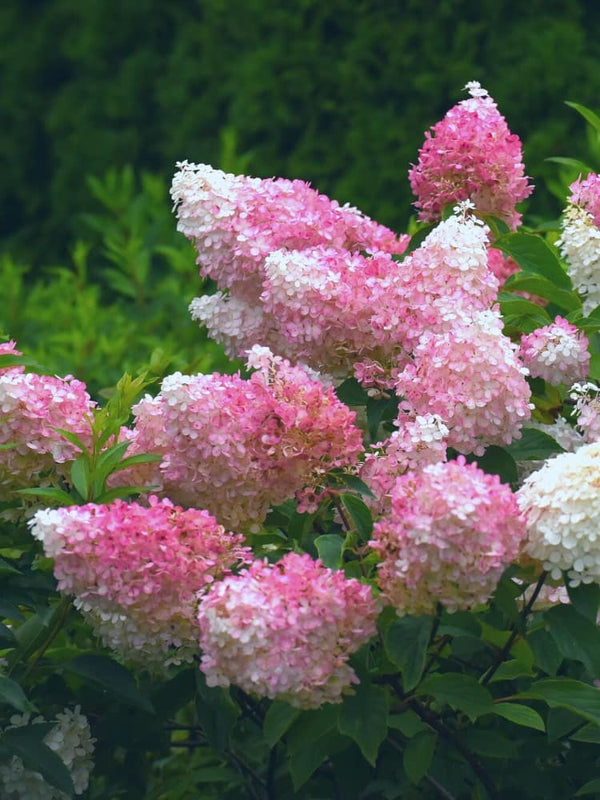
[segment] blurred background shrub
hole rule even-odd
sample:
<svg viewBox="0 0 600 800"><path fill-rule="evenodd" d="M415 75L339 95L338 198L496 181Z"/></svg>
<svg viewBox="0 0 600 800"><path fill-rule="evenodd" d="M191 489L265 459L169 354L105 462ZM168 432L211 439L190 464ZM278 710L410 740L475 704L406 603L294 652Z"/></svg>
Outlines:
<svg viewBox="0 0 600 800"><path fill-rule="evenodd" d="M64 258L81 229L80 211L92 205L85 177L128 165L160 176L167 185L177 160L205 161L224 168L241 167L261 177L277 175L304 179L342 202L351 202L389 226L404 228L412 201L406 175L427 129L461 98L464 82L476 78L492 93L511 128L524 139L527 169L539 182L532 207L543 215L560 210L538 177L554 175L556 168L543 160L550 155L573 155L574 139L584 147L584 122L562 104L569 99L595 108L600 94L600 4L577 0L531 0L525 5L506 0L405 0L393 3L377 0L292 0L281 5L262 0L102 0L5 0L0 9L0 102L4 119L0 132L0 152L4 155L0 191L0 235L10 251L37 265Z"/></svg>
<svg viewBox="0 0 600 800"><path fill-rule="evenodd" d="M577 166L547 162L552 155L598 160L598 135L563 101L572 100L596 108L600 94L600 4L577 0L534 0L517 6L510 0L408 0L392 3L381 0L293 0L284 4L255 0L7 0L0 6L0 103L4 123L0 127L0 252L4 254L0 271L0 329L55 371L74 371L98 390L125 369L151 368L158 374L180 368L223 368L223 353L204 340L184 312L188 301L202 290L191 249L176 232L167 190L177 160L204 161L233 172L304 179L341 202L349 202L395 230L406 230L412 211L407 173L428 128L462 97L467 80L478 79L497 101L510 126L524 141L527 172L536 178L537 189L527 207L529 221L541 222L560 212L565 184L577 176Z"/></svg>

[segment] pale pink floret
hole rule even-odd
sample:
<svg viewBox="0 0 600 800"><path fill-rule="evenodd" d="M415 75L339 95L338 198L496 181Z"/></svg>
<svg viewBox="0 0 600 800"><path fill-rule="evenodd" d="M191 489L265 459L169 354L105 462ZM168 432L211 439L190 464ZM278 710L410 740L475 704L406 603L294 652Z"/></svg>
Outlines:
<svg viewBox="0 0 600 800"><path fill-rule="evenodd" d="M16 349L16 343L13 339L7 342L0 342L0 356L4 355L7 356L23 356L22 352ZM8 366L6 367L0 366L0 374L5 373L10 370L14 370L17 372L24 372L24 366Z"/></svg>
<svg viewBox="0 0 600 800"><path fill-rule="evenodd" d="M45 555L54 559L54 572L60 592L76 597L76 604L85 614L108 646L128 657L163 661L175 648L196 650L194 624L198 594L215 581L229 574L232 568L251 561L251 551L242 545L243 537L226 532L207 511L195 509L184 510L165 499L160 501L151 496L148 507L118 500L107 506L92 504L37 512L30 523L33 536L43 542Z"/></svg>
<svg viewBox="0 0 600 800"><path fill-rule="evenodd" d="M282 502L332 468L353 465L362 449L362 434L354 424L355 413L337 399L333 392L301 368L273 356L268 349L256 347L253 351L251 366L260 368L246 381L235 375L207 375L185 376L178 373L165 379L157 398L146 398L134 407L135 423L130 454L149 451L159 453L164 459L143 476L143 483L160 483L165 494L185 506L204 506L222 523L234 529L245 528L263 521L271 504Z"/></svg>
<svg viewBox="0 0 600 800"><path fill-rule="evenodd" d="M585 209L591 216L596 227L600 229L600 175L593 173L589 173L585 179L580 178L570 185L571 194L568 199L569 203Z"/></svg>
<svg viewBox="0 0 600 800"><path fill-rule="evenodd" d="M515 210L515 205L529 196L533 189L524 174L520 137L510 133L505 119L499 112L495 102L477 82L471 82L464 87L469 90L471 97L461 102L448 111L445 117L426 133L426 139L420 151L417 165L412 166L409 172L410 185L417 198L415 205L420 211L419 218L424 221L439 221L446 205L469 199L474 203L478 211L500 217L514 230L519 224L522 216Z"/></svg>
<svg viewBox="0 0 600 800"><path fill-rule="evenodd" d="M81 451L55 429L64 429L76 435L86 444L90 444L91 434L90 421L95 404L90 398L83 383L69 376L62 378L26 373L18 367L0 371L0 445L13 443L17 446L0 451L0 485L11 490L28 487L42 473L47 473L46 478L51 481L67 471L62 465L76 458Z"/></svg>
<svg viewBox="0 0 600 800"><path fill-rule="evenodd" d="M375 524L372 545L382 559L378 569L378 582L386 602L393 606L399 614L432 614L439 603L450 611L473 608L490 598L504 569L517 555L526 530L515 497L508 486L500 483L498 476L485 474L474 464L466 464L463 456L454 461L431 465L418 472L412 472L398 478L391 491L391 512Z"/></svg>
<svg viewBox="0 0 600 800"><path fill-rule="evenodd" d="M201 602L198 615L202 656L201 667L209 686L237 685L247 692L263 697L284 700L298 708L314 708L326 703L340 702L347 688L358 680L353 670L347 663L348 658L374 635L378 605L372 596L370 587L345 577L342 572L334 572L308 556L289 553L276 565L256 560L247 571L215 584Z"/></svg>
<svg viewBox="0 0 600 800"><path fill-rule="evenodd" d="M562 317L557 316L552 324L536 329L530 334L522 336L519 351L519 356L533 378L542 378L552 385L565 384L570 385L585 378L589 372L590 356L588 349L588 339L582 331Z"/></svg>
<svg viewBox="0 0 600 800"><path fill-rule="evenodd" d="M473 319L462 323L457 322L447 333L426 332L422 337L414 353L414 361L407 366L397 378L397 392L405 397L408 408L419 415L428 413L438 415L449 430L447 444L460 452L480 455L489 444L504 445L519 437L521 428L531 414L530 389L525 378L527 371L518 361L515 352L516 347L502 332L502 322L496 311L485 311L474 315Z"/></svg>

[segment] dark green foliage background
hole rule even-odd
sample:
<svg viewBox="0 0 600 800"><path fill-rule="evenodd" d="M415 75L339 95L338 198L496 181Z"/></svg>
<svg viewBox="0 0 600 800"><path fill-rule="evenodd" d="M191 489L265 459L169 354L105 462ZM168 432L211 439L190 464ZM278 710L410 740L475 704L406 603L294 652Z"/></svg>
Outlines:
<svg viewBox="0 0 600 800"><path fill-rule="evenodd" d="M85 177L128 164L159 174L167 183L178 159L205 161L230 169L243 164L253 175L299 177L399 230L407 224L411 199L406 174L427 129L459 99L466 80L479 79L496 99L512 130L523 138L528 172L537 176L553 175L557 168L542 161L550 155L584 156L584 122L561 102L568 98L595 108L600 94L600 5L582 0L531 0L526 5L507 0L407 0L398 3L381 0L295 0L281 5L264 0L5 0L0 9L0 104L4 121L0 129L0 233L5 249L38 266L63 257L80 227L79 212L93 205ZM542 215L558 213L558 202L540 185L531 209Z"/></svg>

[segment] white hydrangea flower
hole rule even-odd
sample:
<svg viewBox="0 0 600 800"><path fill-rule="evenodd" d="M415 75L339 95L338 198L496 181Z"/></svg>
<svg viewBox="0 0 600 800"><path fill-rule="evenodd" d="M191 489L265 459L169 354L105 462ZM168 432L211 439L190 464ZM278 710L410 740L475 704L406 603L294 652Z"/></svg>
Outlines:
<svg viewBox="0 0 600 800"><path fill-rule="evenodd" d="M575 453L564 453L547 460L542 468L528 477L517 494L519 505L527 520L528 534L524 550L531 557L539 561L555 580L560 578L562 573L567 571L570 585L576 586L582 583L600 582L600 441L580 447Z"/></svg>
<svg viewBox="0 0 600 800"><path fill-rule="evenodd" d="M73 709L66 709L56 715L56 724L43 739L44 743L59 756L71 774L76 796L83 794L88 787L90 774L93 767L92 757L95 739L92 738L87 718L80 713L80 705ZM9 763L0 765L0 796L5 800L68 800L67 795L46 782L40 773L25 768L22 758L14 756ZM32 719L30 714L12 715L8 728L20 727L42 723L47 721L40 715Z"/></svg>
<svg viewBox="0 0 600 800"><path fill-rule="evenodd" d="M565 210L562 226L563 231L560 239L556 243L560 248L561 254L568 265L568 273L571 278L573 285L583 298L583 308L584 314L588 314L600 304L600 230L596 227L593 217L586 209L570 203Z"/></svg>

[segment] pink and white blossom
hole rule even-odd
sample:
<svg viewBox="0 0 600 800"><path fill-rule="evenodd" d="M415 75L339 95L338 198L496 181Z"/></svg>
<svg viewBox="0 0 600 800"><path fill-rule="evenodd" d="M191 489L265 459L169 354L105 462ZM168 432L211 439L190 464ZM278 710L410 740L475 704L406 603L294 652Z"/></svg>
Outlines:
<svg viewBox="0 0 600 800"><path fill-rule="evenodd" d="M256 560L248 570L216 583L200 603L198 615L202 653L201 669L209 686L228 686L233 683L251 694L285 701L299 708L315 708L325 703L340 703L347 689L359 680L347 662L349 657L374 635L378 607L369 587L325 567L305 554L288 553L276 564Z"/></svg>
<svg viewBox="0 0 600 800"><path fill-rule="evenodd" d="M500 482L498 476L486 474L474 464L467 464L462 456L455 461L430 465L419 471L411 472L397 478L390 492L391 509L374 527L374 537L370 543L381 558L377 580L385 600L397 610L398 614L433 614L439 602L450 611L473 608L490 598L504 569L518 555L525 532L524 522L510 487Z"/></svg>
<svg viewBox="0 0 600 800"><path fill-rule="evenodd" d="M520 137L511 133L495 102L478 82L472 81L465 86L471 96L448 111L445 117L428 131L417 162L409 171L409 179L421 220L430 222L440 220L445 206L469 199L473 202L479 212L500 217L514 230L519 224L522 216L515 210L515 205L529 196L533 189L524 173Z"/></svg>

